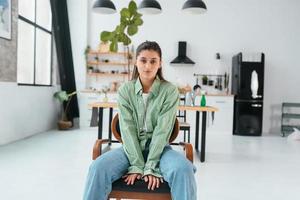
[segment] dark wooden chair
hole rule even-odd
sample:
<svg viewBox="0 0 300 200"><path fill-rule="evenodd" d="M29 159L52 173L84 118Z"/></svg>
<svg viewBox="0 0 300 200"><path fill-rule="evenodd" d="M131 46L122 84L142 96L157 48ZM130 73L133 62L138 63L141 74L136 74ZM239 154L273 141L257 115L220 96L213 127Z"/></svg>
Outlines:
<svg viewBox="0 0 300 200"><path fill-rule="evenodd" d="M177 117L179 120L179 130L182 131L183 131L184 137L184 142L186 142L190 143L190 125L186 120L186 110L178 110ZM185 97L180 97L180 105L185 105L186 100ZM186 133L188 137L187 140L186 139Z"/></svg>
<svg viewBox="0 0 300 200"><path fill-rule="evenodd" d="M162 183L159 188L158 188L153 191L147 189L147 184L141 180L137 180L134 185L126 185L126 184L121 177L120 179L112 183L112 190L109 195L108 199L112 198L116 198L117 200L124 199L134 199L157 200L171 200L170 189L167 182ZM178 143L172 143L178 135L179 129L179 123L177 119L176 119L172 133L169 141L171 145L178 145L182 146L185 152L185 156L193 163L193 148L191 144L182 142ZM108 139L98 139L95 143L93 150L93 153L92 157L94 161L98 156L100 156L102 152L102 144L113 142ZM113 135L118 141L122 143L121 135L119 125L119 121L118 114L116 114L113 119L111 124L112 130Z"/></svg>

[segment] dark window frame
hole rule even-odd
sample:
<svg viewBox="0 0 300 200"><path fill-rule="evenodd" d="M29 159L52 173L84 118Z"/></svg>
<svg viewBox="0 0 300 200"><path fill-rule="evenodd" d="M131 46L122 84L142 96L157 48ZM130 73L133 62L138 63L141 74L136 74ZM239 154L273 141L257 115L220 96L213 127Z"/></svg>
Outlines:
<svg viewBox="0 0 300 200"><path fill-rule="evenodd" d="M51 29L50 31L47 29L41 26L36 23L37 5L37 0L35 0L35 6L34 11L35 13L34 22L24 17L18 13L18 20L20 20L34 27L34 61L33 72L34 74L33 79L33 83L21 83L17 82L17 85L20 86L28 86L47 87L52 87L53 85L53 14L51 14ZM47 33L50 34L51 39L50 56L51 60L50 63L50 83L49 85L45 84L36 84L36 30L38 29ZM51 10L51 5L50 8Z"/></svg>

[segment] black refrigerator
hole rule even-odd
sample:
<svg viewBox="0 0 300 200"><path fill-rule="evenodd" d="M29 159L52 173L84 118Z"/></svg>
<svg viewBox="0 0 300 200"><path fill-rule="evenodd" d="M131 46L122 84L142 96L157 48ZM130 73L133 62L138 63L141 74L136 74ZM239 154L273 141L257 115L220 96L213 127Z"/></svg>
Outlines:
<svg viewBox="0 0 300 200"><path fill-rule="evenodd" d="M243 60L243 55L244 54L240 53L232 57L232 93L234 96L234 108L233 131L233 135L260 136L262 135L263 105L264 83L264 65L265 57L262 52L259 56L259 61L257 58L255 61Z"/></svg>

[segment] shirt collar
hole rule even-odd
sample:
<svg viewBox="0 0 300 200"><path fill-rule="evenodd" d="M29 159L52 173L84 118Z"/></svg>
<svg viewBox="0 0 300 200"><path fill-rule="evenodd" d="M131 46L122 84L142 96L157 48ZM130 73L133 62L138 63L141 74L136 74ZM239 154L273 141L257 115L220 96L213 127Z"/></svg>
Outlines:
<svg viewBox="0 0 300 200"><path fill-rule="evenodd" d="M158 95L160 83L161 82L158 76L157 75L151 87L150 92L151 93L156 96ZM139 78L138 77L135 83L135 93L141 95L142 95L142 85Z"/></svg>

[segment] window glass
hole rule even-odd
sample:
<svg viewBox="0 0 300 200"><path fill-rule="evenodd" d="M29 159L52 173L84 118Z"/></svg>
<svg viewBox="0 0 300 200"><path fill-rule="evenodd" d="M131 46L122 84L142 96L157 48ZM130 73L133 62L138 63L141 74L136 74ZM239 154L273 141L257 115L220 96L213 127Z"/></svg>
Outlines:
<svg viewBox="0 0 300 200"><path fill-rule="evenodd" d="M51 79L50 81L51 75L51 34L37 28L36 31L36 60L35 64L36 68L36 76L35 80L36 84L49 85L51 84Z"/></svg>
<svg viewBox="0 0 300 200"><path fill-rule="evenodd" d="M20 15L33 22L35 22L35 0L20 0L18 1L18 5L19 15Z"/></svg>
<svg viewBox="0 0 300 200"><path fill-rule="evenodd" d="M40 26L50 31L51 31L51 25L52 27L51 21L52 15L51 11L50 0L37 0L36 17L36 23Z"/></svg>
<svg viewBox="0 0 300 200"><path fill-rule="evenodd" d="M18 83L26 83L33 84L34 82L34 27L31 25L19 19L18 24L18 38L17 59L17 79Z"/></svg>

